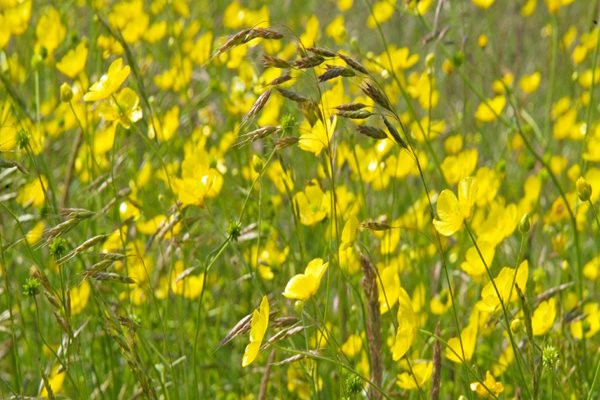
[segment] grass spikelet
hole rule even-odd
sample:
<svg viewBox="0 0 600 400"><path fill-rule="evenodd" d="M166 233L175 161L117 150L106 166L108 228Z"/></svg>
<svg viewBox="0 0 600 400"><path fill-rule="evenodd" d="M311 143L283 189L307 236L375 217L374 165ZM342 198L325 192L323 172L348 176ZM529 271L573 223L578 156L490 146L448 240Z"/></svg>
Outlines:
<svg viewBox="0 0 600 400"><path fill-rule="evenodd" d="M103 259L107 260L116 261L122 260L126 258L126 255L121 253L105 252L101 252L103 253L98 253L98 256Z"/></svg>
<svg viewBox="0 0 600 400"><path fill-rule="evenodd" d="M246 37L252 29L248 28L238 32L235 34L227 38L225 42L216 50L215 57L227 51L236 46L243 44Z"/></svg>
<svg viewBox="0 0 600 400"><path fill-rule="evenodd" d="M406 143L402 138L391 122L384 116L382 116L383 121L387 128L389 133L396 142L398 144L402 147L406 149L408 148L408 147Z"/></svg>
<svg viewBox="0 0 600 400"><path fill-rule="evenodd" d="M90 276L92 279L100 281L109 281L122 283L127 284L135 284L136 282L134 279L128 276L122 275L116 273L110 272L98 272L91 275Z"/></svg>
<svg viewBox="0 0 600 400"><path fill-rule="evenodd" d="M272 80L268 83L267 82L267 86L276 86L286 82L292 79L292 77L288 74L284 74Z"/></svg>
<svg viewBox="0 0 600 400"><path fill-rule="evenodd" d="M72 218L62 222L46 231L46 239L49 243L53 239L64 234L73 228L80 220L76 218Z"/></svg>
<svg viewBox="0 0 600 400"><path fill-rule="evenodd" d="M272 364L272 365L281 366L293 363L309 357L307 354L296 354L296 355L289 357L278 362Z"/></svg>
<svg viewBox="0 0 600 400"><path fill-rule="evenodd" d="M69 253L57 261L58 264L62 264L67 261L80 254L89 248L105 240L110 235L106 234L101 234L103 235L98 235L91 238L82 243Z"/></svg>
<svg viewBox="0 0 600 400"><path fill-rule="evenodd" d="M270 39L280 39L284 36L280 33L268 28L262 28L258 27L256 28L251 28L245 29L229 37L216 51L215 56L217 56L239 45L247 43L252 40L257 38Z"/></svg>
<svg viewBox="0 0 600 400"><path fill-rule="evenodd" d="M257 28L252 28L248 39L246 39L246 42L255 38L260 38L272 40L277 40L283 38L283 34L274 30L267 28L255 27Z"/></svg>
<svg viewBox="0 0 600 400"><path fill-rule="evenodd" d="M334 108L338 110L339 111L355 111L360 110L367 107L368 106L362 103L348 103L346 104L339 105Z"/></svg>
<svg viewBox="0 0 600 400"><path fill-rule="evenodd" d="M244 140L240 141L237 145L239 146L247 144L247 143L251 143L269 136L277 132L281 131L281 127L277 126L266 126L254 130L247 133L243 135Z"/></svg>
<svg viewBox="0 0 600 400"><path fill-rule="evenodd" d="M85 269L82 273L83 278L88 278L93 275L99 272L105 272L114 262L115 261L109 259L105 259L100 261Z"/></svg>
<svg viewBox="0 0 600 400"><path fill-rule="evenodd" d="M191 267L186 269L176 276L175 283L176 283L184 279L189 276L196 270L197 270L197 267Z"/></svg>
<svg viewBox="0 0 600 400"><path fill-rule="evenodd" d="M313 68L321 64L325 61L325 58L319 55L313 55L315 56L310 56L301 58L297 60L294 62L294 66L300 69L304 69Z"/></svg>
<svg viewBox="0 0 600 400"><path fill-rule="evenodd" d="M250 327L251 317L252 319L252 314L248 314L239 321L235 325L226 335L219 343L219 348L226 345L238 336L239 336L247 332Z"/></svg>
<svg viewBox="0 0 600 400"><path fill-rule="evenodd" d="M281 150L285 148L296 144L299 142L299 138L291 136L289 137L285 137L278 139L275 143L275 147L277 150Z"/></svg>
<svg viewBox="0 0 600 400"><path fill-rule="evenodd" d="M85 219L90 218L96 215L96 212L81 208L64 208L60 210L60 214L62 218L68 218Z"/></svg>
<svg viewBox="0 0 600 400"><path fill-rule="evenodd" d="M295 102L299 103L303 103L309 101L309 99L305 97L300 95L297 93L293 91L281 88L276 88L277 91L284 97Z"/></svg>
<svg viewBox="0 0 600 400"><path fill-rule="evenodd" d="M307 47L306 50L316 55L318 55L323 57L332 58L337 56L336 52L326 49L318 47Z"/></svg>
<svg viewBox="0 0 600 400"><path fill-rule="evenodd" d="M381 129L376 127L365 125L360 125L356 127L356 128L359 133L366 136L379 140L387 138L387 134Z"/></svg>
<svg viewBox="0 0 600 400"><path fill-rule="evenodd" d="M58 309L62 308L59 300L54 294L54 290L51 285L46 275L43 271L36 267L34 267L31 273L31 276L39 281L44 291L43 291L45 296L49 302L54 308Z"/></svg>
<svg viewBox="0 0 600 400"><path fill-rule="evenodd" d="M356 75L353 70L349 68L328 65L325 73L321 74L318 78L319 82L324 82L333 79L337 77L351 77Z"/></svg>
<svg viewBox="0 0 600 400"><path fill-rule="evenodd" d="M244 122L249 120L258 114L264 108L268 101L271 95L271 89L268 89L260 95L252 106L249 111L244 118Z"/></svg>
<svg viewBox="0 0 600 400"><path fill-rule="evenodd" d="M341 117L352 119L364 119L368 118L373 115L370 111L363 109L359 110L353 111L346 111L342 110L337 112L337 115Z"/></svg>
<svg viewBox="0 0 600 400"><path fill-rule="evenodd" d="M276 342L292 336L303 331L306 328L302 325L297 325L299 326L295 326L284 329L281 330L274 335L271 336L263 345L263 347L270 345Z"/></svg>
<svg viewBox="0 0 600 400"><path fill-rule="evenodd" d="M289 62L283 59L274 56L266 55L266 54L262 56L262 61L264 66L268 68L269 67L271 67L283 69L291 68L292 64Z"/></svg>
<svg viewBox="0 0 600 400"><path fill-rule="evenodd" d="M353 59L338 52L337 55L344 60L345 63L355 70L363 74L368 75L368 72L364 66L357 61Z"/></svg>
<svg viewBox="0 0 600 400"><path fill-rule="evenodd" d="M282 129L278 126L267 126L256 129L250 132L248 132L248 134L251 139L251 141L253 141L267 137L275 133L280 131Z"/></svg>
<svg viewBox="0 0 600 400"><path fill-rule="evenodd" d="M387 110L393 113L393 110L387 98L380 89L379 89L371 83L366 80L361 87L361 89L365 95L372 99L375 103Z"/></svg>

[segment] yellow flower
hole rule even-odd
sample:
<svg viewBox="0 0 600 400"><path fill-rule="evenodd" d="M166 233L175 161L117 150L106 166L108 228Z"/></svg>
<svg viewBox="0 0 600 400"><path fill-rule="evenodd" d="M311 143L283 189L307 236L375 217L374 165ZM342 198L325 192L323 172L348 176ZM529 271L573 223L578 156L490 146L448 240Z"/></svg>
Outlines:
<svg viewBox="0 0 600 400"><path fill-rule="evenodd" d="M367 24L368 28L374 29L377 25L377 23L381 24L389 20L392 16L394 12L395 6L395 0L390 1L386 0L384 1L379 1L373 4L372 12L368 19Z"/></svg>
<svg viewBox="0 0 600 400"><path fill-rule="evenodd" d="M327 35L335 41L338 45L343 43L346 38L347 34L345 26L345 21L344 16L340 14L336 16L326 28L325 31Z"/></svg>
<svg viewBox="0 0 600 400"><path fill-rule="evenodd" d="M494 0L472 0L473 4L480 8L484 9L488 9L496 1Z"/></svg>
<svg viewBox="0 0 600 400"><path fill-rule="evenodd" d="M76 315L80 313L87 306L91 290L91 286L87 280L83 280L79 287L73 288L70 292L70 296L71 314Z"/></svg>
<svg viewBox="0 0 600 400"><path fill-rule="evenodd" d="M315 224L324 219L328 215L330 208L330 204L328 196L322 191L318 183L311 181L306 187L304 192L299 192L294 195L294 201L296 204L300 217L300 222L304 225L310 226Z"/></svg>
<svg viewBox="0 0 600 400"><path fill-rule="evenodd" d="M317 157L323 149L327 148L336 128L337 119L336 115L330 119L326 120L325 126L319 119L312 128L307 128L308 132L303 133L300 137L299 143L299 147L303 150L314 153Z"/></svg>
<svg viewBox="0 0 600 400"><path fill-rule="evenodd" d="M0 152L5 151L13 150L16 146L16 140L18 129L17 130L18 125L11 110L11 104L9 101L5 101L0 109Z"/></svg>
<svg viewBox="0 0 600 400"><path fill-rule="evenodd" d="M93 84L83 98L86 102L91 101L95 101L104 99L116 92L129 75L130 71L130 67L127 65L123 68L123 59L119 58L110 65L107 73L103 75L98 81Z"/></svg>
<svg viewBox="0 0 600 400"><path fill-rule="evenodd" d="M263 339L266 332L269 320L269 305L267 297L263 296L258 310L254 310L252 316L250 332L250 342L246 347L242 361L242 367L246 367L256 359Z"/></svg>
<svg viewBox="0 0 600 400"><path fill-rule="evenodd" d="M36 27L37 46L41 46L47 50L48 54L52 54L57 47L62 43L66 34L66 28L61 24L60 15L56 9L52 7L46 9L40 18Z"/></svg>
<svg viewBox="0 0 600 400"><path fill-rule="evenodd" d="M0 50L6 47L12 35L21 35L26 29L31 16L32 0L27 0L25 1L16 1L0 2L2 11L0 14L0 26L3 26L0 30Z"/></svg>
<svg viewBox="0 0 600 400"><path fill-rule="evenodd" d="M188 299L194 299L199 297L202 292L205 278L203 273L196 275L188 275L178 280L179 275L184 271L184 265L183 261L179 260L175 264L174 271L171 282L171 289L174 294L182 296Z"/></svg>
<svg viewBox="0 0 600 400"><path fill-rule="evenodd" d="M488 242L482 241L477 244L481 252L485 261L485 265L484 264L477 250L474 246L469 248L466 253L465 260L461 265L461 269L467 273L468 275L477 280L481 279L486 273L485 266L490 267L495 254L495 246Z"/></svg>
<svg viewBox="0 0 600 400"><path fill-rule="evenodd" d="M406 390L416 390L425 386L430 379L433 371L433 363L430 361L413 361L411 364L411 371L403 372L397 376L397 385Z"/></svg>
<svg viewBox="0 0 600 400"><path fill-rule="evenodd" d="M353 2L353 0L337 0L337 5L339 10L342 11L346 11L352 8Z"/></svg>
<svg viewBox="0 0 600 400"><path fill-rule="evenodd" d="M131 1L124 1L115 3L114 7L108 17L110 24L119 31L123 38L128 43L134 43L137 41L147 32L149 23L149 17L144 11L144 5L142 0L133 0Z"/></svg>
<svg viewBox="0 0 600 400"><path fill-rule="evenodd" d="M439 218L433 221L435 227L439 233L445 236L450 236L460 229L464 220L470 217L472 208L477 194L477 185L474 177L467 177L460 181L458 187L458 199L452 191L446 189L442 191L437 200L437 213Z"/></svg>
<svg viewBox="0 0 600 400"><path fill-rule="evenodd" d="M341 351L348 357L353 357L359 353L362 347L362 341L361 337L355 334L351 334L348 338L341 346Z"/></svg>
<svg viewBox="0 0 600 400"><path fill-rule="evenodd" d="M491 281L482 290L481 295L482 299L476 303L476 307L481 311L492 313L500 306L500 299L504 304L517 300L517 290L515 286L519 287L521 291L525 292L528 276L528 261L524 260L516 269L504 267L494 279L495 288ZM498 292L501 297L498 297Z"/></svg>
<svg viewBox="0 0 600 400"><path fill-rule="evenodd" d="M72 79L76 78L84 69L88 53L88 49L85 43L82 40L75 49L71 49L56 65L57 69L62 73Z"/></svg>
<svg viewBox="0 0 600 400"><path fill-rule="evenodd" d="M51 375L48 378L48 384L51 390L54 395L61 392L63 385L65 377L65 371L59 372L61 368L57 367L53 368ZM45 384L40 393L40 398L45 398L49 397L48 391Z"/></svg>
<svg viewBox="0 0 600 400"><path fill-rule="evenodd" d="M541 80L541 73L537 71L529 75L523 76L519 82L519 87L523 92L528 94L533 92L537 90L540 84Z"/></svg>
<svg viewBox="0 0 600 400"><path fill-rule="evenodd" d="M390 310L398 300L401 293L401 287L400 278L398 272L398 266L394 264L385 267L380 273L381 279L377 279L380 309L380 313L383 314Z"/></svg>
<svg viewBox="0 0 600 400"><path fill-rule="evenodd" d="M469 324L461 331L460 338L456 337L450 338L447 343L447 347L445 352L446 358L455 363L459 363L460 364L470 360L472 358L476 345L479 320L479 312L474 310L470 317Z"/></svg>
<svg viewBox="0 0 600 400"><path fill-rule="evenodd" d="M112 99L111 97L109 104L103 104L99 110L102 117L109 121L115 121L126 129L129 129L132 122L136 122L142 118L142 110L139 103L139 97L131 88L127 87L118 92Z"/></svg>
<svg viewBox="0 0 600 400"><path fill-rule="evenodd" d="M199 146L187 150L181 167L181 179L177 178L171 180L174 191L184 206L191 205L204 206L204 202L206 198L214 198L219 194L223 184L223 177L217 169L211 167L210 156L203 147Z"/></svg>
<svg viewBox="0 0 600 400"><path fill-rule="evenodd" d="M21 188L15 200L20 204L25 207L30 205L35 208L37 208L43 205L45 200L45 191L48 187L48 179L43 175L35 179Z"/></svg>
<svg viewBox="0 0 600 400"><path fill-rule="evenodd" d="M36 224L25 236L26 241L29 245L33 245L40 241L43 235L43 230L44 232L45 225L43 221L40 221L36 223Z"/></svg>
<svg viewBox="0 0 600 400"><path fill-rule="evenodd" d="M323 261L321 258L316 258L311 260L306 268L304 273L296 275L289 281L283 293L286 298L305 301L315 294L319 287L323 275L327 269L328 263Z"/></svg>
<svg viewBox="0 0 600 400"><path fill-rule="evenodd" d="M593 281L597 279L599 279L598 278L600 274L600 256L597 256L585 264L583 270L583 274L586 279Z"/></svg>
<svg viewBox="0 0 600 400"><path fill-rule="evenodd" d="M469 385L472 391L476 392L477 395L481 397L489 397L490 395L495 398L504 391L504 387L502 383L497 381L491 373L488 370L486 373L486 378L483 382L483 384L479 382L474 382Z"/></svg>
<svg viewBox="0 0 600 400"><path fill-rule="evenodd" d="M576 0L545 0L546 5L550 13L554 13L558 12L561 8L570 4L574 2Z"/></svg>
<svg viewBox="0 0 600 400"><path fill-rule="evenodd" d="M594 302L585 304L582 311L584 318L577 320L571 324L570 329L572 336L579 340L583 338L589 338L595 335L600 329L600 309L599 304Z"/></svg>
<svg viewBox="0 0 600 400"><path fill-rule="evenodd" d="M474 148L465 150L455 155L449 155L443 160L441 168L448 184L452 185L457 183L462 179L472 174L477 166L478 154L478 150Z"/></svg>
<svg viewBox="0 0 600 400"><path fill-rule="evenodd" d="M356 239L358 231L359 223L358 219L353 214L346 222L343 228L341 238L340 250L343 250L347 248L351 247Z"/></svg>
<svg viewBox="0 0 600 400"><path fill-rule="evenodd" d="M483 48L487 47L489 40L488 36L484 34L481 34L478 38L478 43L479 47Z"/></svg>
<svg viewBox="0 0 600 400"><path fill-rule="evenodd" d="M399 307L397 315L398 324L395 341L392 350L392 356L394 361L400 360L406 353L412 345L416 337L417 329L417 317L414 311L410 297L404 289L400 287L399 290Z"/></svg>
<svg viewBox="0 0 600 400"><path fill-rule="evenodd" d="M504 108L506 104L506 96L500 95L485 101L479 105L475 113L475 118L480 121L485 122L491 122L497 119L500 114Z"/></svg>
<svg viewBox="0 0 600 400"><path fill-rule="evenodd" d="M556 316L556 299L553 297L548 300L541 302L534 312L532 318L532 323L533 335L536 336L543 335L549 331L552 327Z"/></svg>
<svg viewBox="0 0 600 400"><path fill-rule="evenodd" d="M537 0L526 0L526 1L523 5L520 12L523 17L527 17L532 15L534 12L537 6Z"/></svg>

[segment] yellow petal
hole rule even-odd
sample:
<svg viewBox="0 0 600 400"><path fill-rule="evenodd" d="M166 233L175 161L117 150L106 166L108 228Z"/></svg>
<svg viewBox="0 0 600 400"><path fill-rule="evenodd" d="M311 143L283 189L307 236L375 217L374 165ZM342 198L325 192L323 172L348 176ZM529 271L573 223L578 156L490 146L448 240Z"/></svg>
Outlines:
<svg viewBox="0 0 600 400"><path fill-rule="evenodd" d="M459 206L458 200L453 192L446 189L441 192L437 201L437 211L439 219L433 221L435 227L439 233L445 236L450 236L460 229L463 221Z"/></svg>

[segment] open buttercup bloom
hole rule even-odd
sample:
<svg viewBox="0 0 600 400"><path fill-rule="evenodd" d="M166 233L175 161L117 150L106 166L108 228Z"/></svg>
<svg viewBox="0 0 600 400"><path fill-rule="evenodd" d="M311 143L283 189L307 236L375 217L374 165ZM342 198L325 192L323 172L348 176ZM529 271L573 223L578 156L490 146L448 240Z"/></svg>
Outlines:
<svg viewBox="0 0 600 400"><path fill-rule="evenodd" d="M438 218L433 221L435 227L439 233L445 236L450 236L461 229L464 220L470 217L472 208L477 196L477 185L474 177L466 177L461 180L458 185L458 199L452 191L447 189L443 190L438 197L437 202L437 210Z"/></svg>
<svg viewBox="0 0 600 400"><path fill-rule="evenodd" d="M119 58L112 62L107 73L102 75L101 78L90 87L88 92L83 97L84 101L88 102L106 99L117 91L130 74L130 69L129 65L123 66L123 59Z"/></svg>
<svg viewBox="0 0 600 400"><path fill-rule="evenodd" d="M323 275L327 269L328 265L328 262L324 262L321 258L315 258L309 262L303 274L298 274L291 278L282 294L289 299L301 300L303 301L307 300L317 292Z"/></svg>

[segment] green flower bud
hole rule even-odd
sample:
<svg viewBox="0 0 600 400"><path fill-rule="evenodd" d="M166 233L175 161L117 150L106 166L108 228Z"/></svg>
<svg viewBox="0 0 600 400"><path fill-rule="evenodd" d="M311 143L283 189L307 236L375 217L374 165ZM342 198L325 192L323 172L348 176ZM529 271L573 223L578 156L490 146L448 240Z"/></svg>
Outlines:
<svg viewBox="0 0 600 400"><path fill-rule="evenodd" d="M60 87L60 98L62 102L67 103L71 101L73 97L73 92L70 86L70 85L65 82Z"/></svg>
<svg viewBox="0 0 600 400"><path fill-rule="evenodd" d="M589 200L591 196L592 192L592 188L590 184L584 177L581 177L577 179L576 183L576 187L579 199L584 202Z"/></svg>

